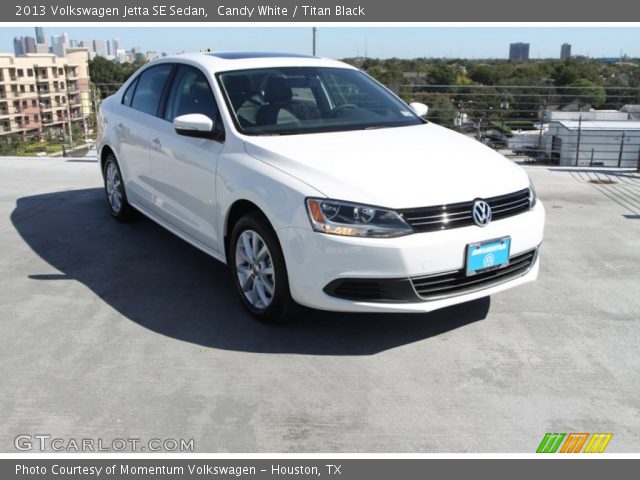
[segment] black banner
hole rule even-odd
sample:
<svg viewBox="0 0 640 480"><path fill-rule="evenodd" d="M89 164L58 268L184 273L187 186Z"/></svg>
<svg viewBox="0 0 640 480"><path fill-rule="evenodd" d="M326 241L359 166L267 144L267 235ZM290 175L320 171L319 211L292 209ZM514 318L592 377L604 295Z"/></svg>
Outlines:
<svg viewBox="0 0 640 480"><path fill-rule="evenodd" d="M20 0L0 4L0 16L4 22L21 22L30 24L48 22L185 22L307 22L316 24L326 22L574 22L640 22L640 4L623 0L611 0L605 3L586 0L578 3L570 1L540 0L532 4L525 4L508 0L495 0L452 2L417 2L413 0L398 0L390 1L374 0L317 1L309 2L297 0L250 0L229 2L204 0L171 0L167 2L146 0L115 0L106 4L97 0L39 0L33 1Z"/></svg>

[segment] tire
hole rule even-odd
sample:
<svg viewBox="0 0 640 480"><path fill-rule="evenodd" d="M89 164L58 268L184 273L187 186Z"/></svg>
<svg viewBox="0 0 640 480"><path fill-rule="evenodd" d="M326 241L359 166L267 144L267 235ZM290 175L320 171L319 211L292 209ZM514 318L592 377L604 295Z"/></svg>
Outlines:
<svg viewBox="0 0 640 480"><path fill-rule="evenodd" d="M109 154L105 160L103 170L103 176L106 196L110 211L113 217L120 222L129 222L135 218L135 211L128 202L120 169L114 154Z"/></svg>
<svg viewBox="0 0 640 480"><path fill-rule="evenodd" d="M251 212L240 218L233 227L230 237L228 255L228 261L233 283L245 308L259 321L271 324L283 323L292 319L296 310L296 304L291 297L285 261L275 232L264 216L256 212Z"/></svg>

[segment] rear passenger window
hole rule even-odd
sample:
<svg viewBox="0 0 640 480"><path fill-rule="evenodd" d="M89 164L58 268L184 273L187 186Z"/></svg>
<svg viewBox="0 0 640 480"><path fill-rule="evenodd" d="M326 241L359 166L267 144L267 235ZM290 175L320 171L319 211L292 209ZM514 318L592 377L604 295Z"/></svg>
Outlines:
<svg viewBox="0 0 640 480"><path fill-rule="evenodd" d="M131 102L135 88L138 82L138 78L136 78L129 86L126 90L123 96L122 102L124 105L131 106Z"/></svg>
<svg viewBox="0 0 640 480"><path fill-rule="evenodd" d="M172 68L172 64L163 64L145 70L139 77L133 96L131 103L131 107L135 109L151 115L156 116L165 84Z"/></svg>
<svg viewBox="0 0 640 480"><path fill-rule="evenodd" d="M199 69L189 66L181 65L178 70L173 81L167 104L165 115L165 119L172 122L175 117L187 114L198 113L203 114L215 121L218 113L218 109L207 79Z"/></svg>

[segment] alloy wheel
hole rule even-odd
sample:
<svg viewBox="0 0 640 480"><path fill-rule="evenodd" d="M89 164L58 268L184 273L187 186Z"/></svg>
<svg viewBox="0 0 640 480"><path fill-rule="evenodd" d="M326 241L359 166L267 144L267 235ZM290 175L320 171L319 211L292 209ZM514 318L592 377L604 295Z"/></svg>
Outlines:
<svg viewBox="0 0 640 480"><path fill-rule="evenodd" d="M240 234L236 243L235 256L236 273L239 284L246 299L254 308L261 310L267 308L273 300L275 291L275 273L272 256L263 238L255 231L248 229Z"/></svg>
<svg viewBox="0 0 640 480"><path fill-rule="evenodd" d="M107 167L106 174L106 184L107 196L111 207L116 215L120 212L122 205L121 178L117 168L112 161Z"/></svg>

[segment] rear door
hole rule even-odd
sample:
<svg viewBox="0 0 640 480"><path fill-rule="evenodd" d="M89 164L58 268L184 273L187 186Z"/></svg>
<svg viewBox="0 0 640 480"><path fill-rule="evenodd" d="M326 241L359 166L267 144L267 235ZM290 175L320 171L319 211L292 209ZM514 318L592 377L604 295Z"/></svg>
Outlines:
<svg viewBox="0 0 640 480"><path fill-rule="evenodd" d="M150 135L149 122L150 118L155 118L159 109L164 89L174 64L165 63L145 69L131 84L124 93L122 100L122 105L117 110L114 127L119 141L119 161L125 181L125 187L130 201L145 208L150 208L153 200L153 189L149 160Z"/></svg>

